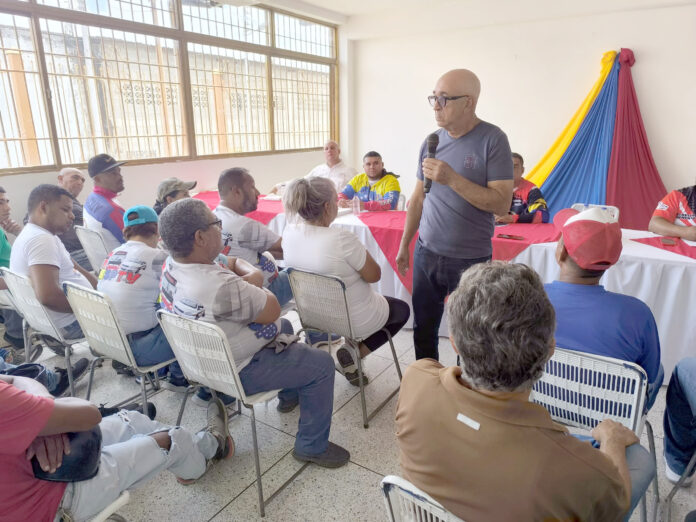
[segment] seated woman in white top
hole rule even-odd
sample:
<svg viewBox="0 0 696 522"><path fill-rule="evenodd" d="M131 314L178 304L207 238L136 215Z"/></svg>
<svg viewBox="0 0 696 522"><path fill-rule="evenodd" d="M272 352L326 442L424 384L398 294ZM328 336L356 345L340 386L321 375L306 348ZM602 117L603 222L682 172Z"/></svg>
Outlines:
<svg viewBox="0 0 696 522"><path fill-rule="evenodd" d="M291 216L300 215L301 220L290 220L283 233L282 246L287 266L316 273L338 277L345 283L349 311L355 335L364 339L360 344L360 356L363 357L387 342L387 334L381 330L385 327L393 336L401 329L410 316L409 304L396 298L385 297L373 291L369 284L380 280L381 270L364 246L354 234L341 228L329 228L338 213L337 193L333 184L329 179L317 178L295 180L287 188L283 200L286 213ZM336 354L342 371L351 384L359 385L358 372L349 350L342 346Z"/></svg>

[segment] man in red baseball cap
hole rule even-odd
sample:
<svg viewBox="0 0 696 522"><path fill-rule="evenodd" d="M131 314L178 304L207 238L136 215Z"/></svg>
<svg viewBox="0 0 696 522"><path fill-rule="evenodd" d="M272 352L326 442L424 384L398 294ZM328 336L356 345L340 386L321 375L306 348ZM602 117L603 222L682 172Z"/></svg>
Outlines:
<svg viewBox="0 0 696 522"><path fill-rule="evenodd" d="M581 212L571 209L565 209L555 214L554 223L561 233L556 250L556 259L560 267L560 279L544 286L556 313L556 327L555 340L558 347L620 359L639 364L647 373L649 384L647 408L652 406L663 380L664 373L660 360L660 345L656 323L648 306L637 298L607 291L599 284L604 272L619 261L622 248L622 236L620 227L615 217L607 210L600 208L591 208Z"/></svg>

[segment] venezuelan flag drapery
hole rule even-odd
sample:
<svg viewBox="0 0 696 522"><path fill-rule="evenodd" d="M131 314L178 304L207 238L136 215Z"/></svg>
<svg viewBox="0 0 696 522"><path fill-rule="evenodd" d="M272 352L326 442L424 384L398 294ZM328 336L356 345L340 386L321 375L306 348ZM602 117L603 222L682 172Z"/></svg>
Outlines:
<svg viewBox="0 0 696 522"><path fill-rule="evenodd" d="M599 78L569 123L542 159L525 177L541 187L552 214L577 202L615 205L619 207L621 226L627 228L646 229L653 209L666 192L652 158L642 122L630 70L634 58L631 49L622 49L620 54L611 51L604 54Z"/></svg>

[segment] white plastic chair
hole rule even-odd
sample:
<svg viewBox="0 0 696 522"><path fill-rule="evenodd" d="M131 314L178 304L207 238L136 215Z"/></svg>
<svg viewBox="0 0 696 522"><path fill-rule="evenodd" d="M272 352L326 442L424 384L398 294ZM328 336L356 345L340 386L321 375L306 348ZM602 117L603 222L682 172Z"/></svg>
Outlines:
<svg viewBox="0 0 696 522"><path fill-rule="evenodd" d="M90 229L84 226L76 226L74 227L77 236L84 250L95 273L99 273L101 267L109 252L101 235L98 231Z"/></svg>
<svg viewBox="0 0 696 522"><path fill-rule="evenodd" d="M364 339L355 335L353 329L345 293L346 289L345 284L340 278L289 268L289 278L296 304L296 308L302 325L302 330L311 330L326 333L329 339L329 352L332 346L331 334L336 334L345 338L346 344L353 353L353 359L357 361L364 429L369 427L369 421L399 392L399 386L368 416L366 406L362 363L359 352L359 343ZM388 338L399 379L401 381L402 373L391 335L387 329L383 328Z"/></svg>
<svg viewBox="0 0 696 522"><path fill-rule="evenodd" d="M387 512L390 522L462 522L462 520L448 511L438 502L429 495L405 479L390 474L381 481L381 486L384 497Z"/></svg>
<svg viewBox="0 0 696 522"><path fill-rule="evenodd" d="M276 397L280 389L250 395L246 394L240 380L230 343L234 343L235 339L229 339L219 327L213 324L179 316L161 309L158 313L159 321L187 380L196 386L207 386L212 392L217 391L237 398L250 412L260 516L265 516L265 507L275 494L267 501L264 501L259 456L254 405L266 402ZM177 424L180 424L188 394L194 389L190 388L187 392L182 403ZM296 473L280 487L279 491L295 478Z"/></svg>
<svg viewBox="0 0 696 522"><path fill-rule="evenodd" d="M104 522L108 520L111 520L115 522L125 522L125 518L120 515L116 514L117 510L125 506L130 501L130 495L128 491L124 491L116 500L90 520L90 522Z"/></svg>
<svg viewBox="0 0 696 522"><path fill-rule="evenodd" d="M143 412L147 411L147 395L146 384L148 372L153 372L174 362L175 358L170 359L154 365L146 366L139 366L134 357L128 340L119 323L111 302L109 298L101 292L71 283L64 283L66 296L87 340L92 352L96 357L91 363L89 382L87 391L86 400L90 398L96 364L105 358L112 359L132 368L135 373L141 376L141 394ZM122 404L130 401L135 397L131 397L119 403ZM153 389L159 389L158 385L153 382Z"/></svg>
<svg viewBox="0 0 696 522"><path fill-rule="evenodd" d="M639 439L644 425L647 427L651 457L656 462L655 444L652 427L646 418L645 405L647 397L648 381L646 372L637 364L613 358L563 349L557 347L552 358L548 361L542 378L534 384L530 400L542 405L548 410L554 420L563 424L587 430L591 430L604 419L611 419L622 424L632 430ZM657 476L654 482L655 505L654 503L654 516L659 500ZM645 495L641 500L641 519L647 520Z"/></svg>
<svg viewBox="0 0 696 522"><path fill-rule="evenodd" d="M618 221L619 219L620 212L618 207L610 205L592 204L578 203L574 203L571 208L580 212L587 210L591 208L600 208L606 210Z"/></svg>
<svg viewBox="0 0 696 522"><path fill-rule="evenodd" d="M74 386L70 356L72 352L72 346L83 343L84 338L67 340L63 336L60 329L56 327L44 306L39 302L30 281L27 277L17 274L6 268L0 268L0 272L9 289L16 308L24 320L23 330L25 347L25 361L32 361L31 347L36 339L42 335L46 335L56 340L63 346L65 351L64 355L69 384L70 394L74 396ZM34 331L29 333L30 328Z"/></svg>

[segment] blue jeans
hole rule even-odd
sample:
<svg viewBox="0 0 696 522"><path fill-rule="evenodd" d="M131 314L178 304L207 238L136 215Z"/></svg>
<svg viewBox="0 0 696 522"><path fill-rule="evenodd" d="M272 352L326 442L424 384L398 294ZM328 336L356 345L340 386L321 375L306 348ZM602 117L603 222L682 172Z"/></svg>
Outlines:
<svg viewBox="0 0 696 522"><path fill-rule="evenodd" d="M666 404L663 423L664 429L664 448L665 458L670 469L680 475L684 472L693 454L696 450L696 357L690 357L681 360L674 369L667 389Z"/></svg>
<svg viewBox="0 0 696 522"><path fill-rule="evenodd" d="M147 331L128 334L127 337L136 362L140 366L148 366L157 364L175 357L170 345L160 325L158 325ZM178 363L175 362L168 366L171 374L174 378L183 378L183 373Z"/></svg>
<svg viewBox="0 0 696 522"><path fill-rule="evenodd" d="M5 330L7 334L12 337L22 339L23 337L23 319L21 315L14 310L6 309L1 311L4 319Z"/></svg>
<svg viewBox="0 0 696 522"><path fill-rule="evenodd" d="M630 506L624 520L628 521L632 513L640 500L646 492L656 473L655 465L649 452L638 443L626 447L626 460L631 482L630 502ZM589 436L583 435L573 435L580 440L586 441L592 444L595 448L599 448L599 444L596 440Z"/></svg>
<svg viewBox="0 0 696 522"><path fill-rule="evenodd" d="M60 332L66 340L73 340L80 339L84 337L84 335L79 324L77 320L60 329Z"/></svg>
<svg viewBox="0 0 696 522"><path fill-rule="evenodd" d="M662 364L660 363L659 367L658 372L654 381L648 384L648 388L645 409L646 412L652 407L656 399L664 380L664 369Z"/></svg>
<svg viewBox="0 0 696 522"><path fill-rule="evenodd" d="M296 401L299 397L300 415L295 446L295 451L301 455L320 455L327 450L333 406L335 368L333 358L326 352L312 348L302 343L293 343L280 353L269 347L264 348L255 354L250 363L240 372L239 376L246 393L250 395L270 390L282 388L278 395L282 402Z"/></svg>
<svg viewBox="0 0 696 522"><path fill-rule="evenodd" d="M281 307L291 300L293 296L289 281L289 277L287 272L285 269L278 272L278 276L271 283L268 288L276 297Z"/></svg>
<svg viewBox="0 0 696 522"><path fill-rule="evenodd" d="M444 299L457 288L462 272L474 264L489 261L490 257L471 259L460 259L441 256L425 248L418 239L414 252L413 269L413 284L412 301L414 321L414 344L416 359L428 358L439 359L438 344L438 334L444 308Z"/></svg>
<svg viewBox="0 0 696 522"><path fill-rule="evenodd" d="M45 385L48 391L51 392L55 389L58 383L59 379L58 375L52 370L44 366L45 372ZM8 371L16 368L23 365L16 365L9 363L5 362L4 358L6 353L4 349L0 349L0 374L7 374ZM37 364L36 362L31 365Z"/></svg>

